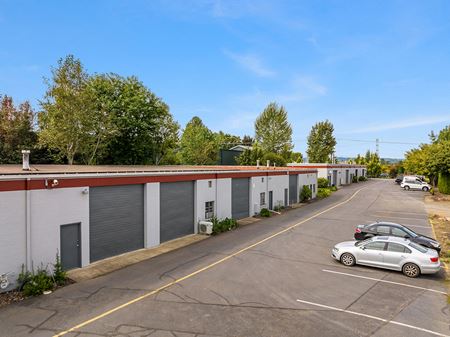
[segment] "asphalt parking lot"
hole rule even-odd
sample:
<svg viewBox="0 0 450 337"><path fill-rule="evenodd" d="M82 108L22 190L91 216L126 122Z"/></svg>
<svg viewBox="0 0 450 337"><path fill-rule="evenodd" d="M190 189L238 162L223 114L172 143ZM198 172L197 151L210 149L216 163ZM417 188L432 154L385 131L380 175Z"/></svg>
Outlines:
<svg viewBox="0 0 450 337"><path fill-rule="evenodd" d="M46 296L32 299L0 309L0 336L7 336L167 336L349 336L450 336L450 308L446 301L446 289L443 272L414 279L405 278L401 273L366 267L346 267L331 258L330 251L335 243L352 239L355 225L380 220L397 222L408 225L417 232L432 236L423 202L423 192L403 191L391 181L375 180L343 188L329 198L283 214L151 259L98 278L66 287Z"/></svg>

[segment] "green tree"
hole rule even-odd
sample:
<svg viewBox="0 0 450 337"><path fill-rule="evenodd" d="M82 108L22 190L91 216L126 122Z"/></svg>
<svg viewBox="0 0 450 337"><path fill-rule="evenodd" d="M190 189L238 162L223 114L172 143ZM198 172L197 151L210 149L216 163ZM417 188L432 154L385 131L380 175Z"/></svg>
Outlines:
<svg viewBox="0 0 450 337"><path fill-rule="evenodd" d="M241 139L239 136L233 135L220 131L216 133L215 134L215 140L217 144L218 149L225 149L227 150L233 147L242 143Z"/></svg>
<svg viewBox="0 0 450 337"><path fill-rule="evenodd" d="M283 106L278 106L277 103L271 102L258 117L255 122L255 141L259 143L263 152L271 152L279 154L286 150L290 151L293 147L292 142L292 128L288 120L287 112Z"/></svg>
<svg viewBox="0 0 450 337"><path fill-rule="evenodd" d="M46 80L47 90L44 98L40 103L42 110L38 117L40 129L39 138L41 144L50 148L58 151L59 155L67 159L69 164L73 164L75 157L86 142L89 135L90 113L90 105L84 92L88 78L88 75L81 64L80 60L76 59L72 54L58 61L58 66L52 69L52 80Z"/></svg>
<svg viewBox="0 0 450 337"><path fill-rule="evenodd" d="M308 137L307 142L308 147L307 150L308 161L311 163L326 163L331 161L331 156L335 151L336 142L335 138L333 134L334 130L333 124L327 120L325 121L316 123L312 128Z"/></svg>
<svg viewBox="0 0 450 337"><path fill-rule="evenodd" d="M194 116L187 124L182 134L180 142L180 149L179 154L181 163L195 165L211 165L217 163L218 157L216 141L214 133L204 125L200 117Z"/></svg>
<svg viewBox="0 0 450 337"><path fill-rule="evenodd" d="M244 135L242 138L242 144L248 146L252 146L254 142L254 140L251 136L247 135Z"/></svg>
<svg viewBox="0 0 450 337"><path fill-rule="evenodd" d="M259 160L261 165L265 165L265 163L263 159L264 155L264 153L258 143L255 143L252 147L252 149L248 149L244 150L242 154L240 154L237 158L237 163L240 165L247 166L251 166L256 165L258 160Z"/></svg>
<svg viewBox="0 0 450 337"><path fill-rule="evenodd" d="M109 156L105 161L115 164L158 164L176 143L178 135L178 124L174 122L167 105L134 76L124 78L115 74L107 75L107 80L112 83L112 97L108 99L112 115L112 122L117 130L108 147Z"/></svg>
<svg viewBox="0 0 450 337"><path fill-rule="evenodd" d="M35 147L37 139L36 134L33 129L34 113L28 101L23 102L17 107L14 105L12 97L6 95L4 96L0 96L0 164L8 164L19 163L22 157L21 150L26 149L31 150Z"/></svg>

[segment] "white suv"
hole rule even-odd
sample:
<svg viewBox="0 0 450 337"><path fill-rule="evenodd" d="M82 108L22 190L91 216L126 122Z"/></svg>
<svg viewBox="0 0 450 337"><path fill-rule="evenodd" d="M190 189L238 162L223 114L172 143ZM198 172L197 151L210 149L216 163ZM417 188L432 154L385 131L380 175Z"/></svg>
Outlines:
<svg viewBox="0 0 450 337"><path fill-rule="evenodd" d="M413 189L418 190L429 191L432 187L427 183L415 176L404 176L403 180L400 186L406 190Z"/></svg>

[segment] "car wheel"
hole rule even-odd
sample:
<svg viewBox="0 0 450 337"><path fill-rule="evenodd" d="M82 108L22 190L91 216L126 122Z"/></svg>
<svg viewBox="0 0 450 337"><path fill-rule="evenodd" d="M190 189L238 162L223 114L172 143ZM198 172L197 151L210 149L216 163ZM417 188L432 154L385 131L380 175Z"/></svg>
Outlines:
<svg viewBox="0 0 450 337"><path fill-rule="evenodd" d="M425 192L428 192L429 188L428 187L424 187L421 189Z"/></svg>
<svg viewBox="0 0 450 337"><path fill-rule="evenodd" d="M354 256L352 254L348 253L343 253L340 259L341 263L347 266L351 266L355 265L356 261Z"/></svg>
<svg viewBox="0 0 450 337"><path fill-rule="evenodd" d="M408 277L414 278L420 275L420 269L416 264L412 263L407 263L403 266L402 270L403 274L407 276Z"/></svg>
<svg viewBox="0 0 450 337"><path fill-rule="evenodd" d="M404 188L405 190L409 190L411 188L409 186L405 186Z"/></svg>

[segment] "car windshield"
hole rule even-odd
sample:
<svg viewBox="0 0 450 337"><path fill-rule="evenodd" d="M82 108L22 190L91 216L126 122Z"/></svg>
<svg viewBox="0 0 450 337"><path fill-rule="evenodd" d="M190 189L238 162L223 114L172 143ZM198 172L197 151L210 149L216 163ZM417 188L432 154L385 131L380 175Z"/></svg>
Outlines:
<svg viewBox="0 0 450 337"><path fill-rule="evenodd" d="M368 239L361 241L356 241L354 245L357 246L363 245L372 241L373 241L373 238L368 238Z"/></svg>
<svg viewBox="0 0 450 337"><path fill-rule="evenodd" d="M426 253L427 251L428 250L424 247L417 244L413 242L410 242L408 245L413 248L423 253Z"/></svg>

